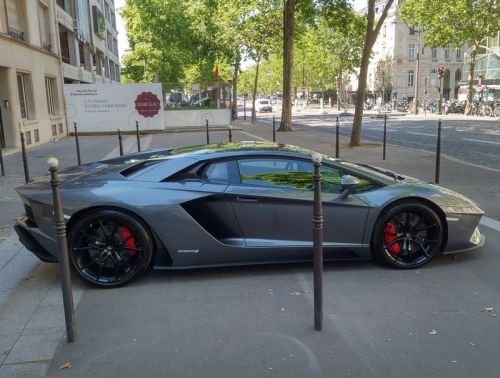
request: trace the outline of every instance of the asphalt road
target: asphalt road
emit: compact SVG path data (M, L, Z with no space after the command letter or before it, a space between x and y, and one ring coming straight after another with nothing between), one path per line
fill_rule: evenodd
M457 116L442 116L442 153L466 162L495 169L500 169L500 120L492 118L487 119L469 118L457 119ZM400 146L415 148L432 152L436 151L437 133L438 126L436 116L430 116L429 120L421 117L389 115L387 129L387 143ZM318 114L320 110L314 109L311 113L307 111L293 114L293 124L297 126L315 129L328 132L335 133L335 124L336 116L332 114ZM366 115L363 119L362 140L383 143L383 130L384 120L380 118L370 118ZM340 117L341 135L350 137L352 129L352 116ZM274 114L278 124L280 114L276 112L257 115L260 121L271 122Z

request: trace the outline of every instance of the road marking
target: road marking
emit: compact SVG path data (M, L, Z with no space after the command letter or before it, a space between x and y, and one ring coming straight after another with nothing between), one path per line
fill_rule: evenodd
M253 134L243 131L240 131L240 133L244 134L251 137L261 141L269 141L268 139L262 138Z
M500 232L500 222L492 218L488 218L490 217L483 216L481 220L480 219L480 224L487 227L495 230Z
M484 143L491 144L500 145L500 142L491 141L483 140L474 139L466 138L462 138L462 140L476 142L480 143Z
M418 135L427 136L437 137L437 135L433 134L422 133L416 132L408 132L408 134Z

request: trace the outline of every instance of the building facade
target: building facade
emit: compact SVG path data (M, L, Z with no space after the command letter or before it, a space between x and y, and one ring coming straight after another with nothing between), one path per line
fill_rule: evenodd
M372 50L372 58L369 65L367 84L368 94L375 97L382 96L384 101L393 104L405 99L410 102L417 96L420 102L425 99L436 100L439 96L439 78L437 73L439 65L444 67L443 88L443 98L457 98L463 74L465 46L456 50L449 46L438 48L430 48L425 46L425 33L411 28L399 18L399 2L395 2L389 11ZM376 18L380 17L386 1L378 1L376 5ZM366 9L362 13L367 13Z
M64 83L105 83L120 82L120 77L115 10L113 0L56 0L56 11L64 79Z
M20 147L20 133L23 129L28 147L51 140L65 134L66 128L61 69L58 45L58 34L55 19L55 2L40 0L2 0L0 4L0 143L2 147Z
M475 90L474 96L480 100L500 102L500 32L494 37L487 38L482 44L479 55L477 57L473 81ZM468 79L469 73L469 66L466 64L464 68L464 80ZM466 93L467 82L463 81L463 92Z
M24 130L27 147L44 143L67 134L63 83L111 83L120 81L120 75L115 12L113 0L0 0L0 147L20 147L20 130Z

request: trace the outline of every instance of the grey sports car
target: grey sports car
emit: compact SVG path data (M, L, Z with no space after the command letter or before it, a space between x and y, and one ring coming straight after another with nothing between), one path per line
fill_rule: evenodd
M204 145L184 148L155 150L70 168L60 172L62 201L67 224L70 260L76 273L87 282L103 287L114 287L130 282L151 267L162 269L179 269L200 267L306 261L312 259L312 207L313 193L311 151L296 147L270 143L242 142L238 143ZM324 156L322 164L322 193L324 221L324 256L326 260L376 258L387 265L398 268L413 268L422 266L440 251L447 253L469 250L484 245L484 236L479 233L478 224L483 212L474 202L453 191L374 167L354 164ZM17 220L15 228L23 244L43 261L54 262L58 261L51 190L47 176L16 189L24 201L26 214Z

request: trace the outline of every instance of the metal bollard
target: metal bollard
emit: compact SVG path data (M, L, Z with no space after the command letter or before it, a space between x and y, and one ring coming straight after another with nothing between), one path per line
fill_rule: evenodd
M337 115L336 120L336 140L335 153L335 157L338 158L339 158L339 139L340 127L339 122L339 118Z
M124 154L123 148L122 133L122 129L120 128L117 129L118 134L119 146L119 152L120 156L123 156Z
M21 145L22 153L23 168L24 170L25 181L27 184L30 180L29 168L26 150L25 137L25 133L23 129L21 129L20 132Z
M137 146L138 152L141 152L140 138L139 125L137 119L136 122L136 132L137 142Z
M78 132L77 127L77 123L78 122L74 121L74 129L75 141L76 145L77 159L78 165L81 165L81 159L80 150Z
M67 243L66 230L59 187L60 183L58 176L58 168L59 160L53 157L47 160L51 177L50 183L52 187L55 227L57 234L58 256L60 268L60 273L66 326L67 336L67 340L70 344L76 340L76 323L74 309L69 259L68 245Z
M384 124L383 141L383 160L387 159L386 158L386 147L387 129L387 114L385 114L384 117Z
M5 176L5 170L3 157L3 153L1 145L0 146L0 164L1 172L2 176Z
M320 153L316 153L311 157L314 164L314 174L313 178L314 186L313 224L314 266L314 328L317 332L322 330L323 316L323 219L322 212L321 189L321 171L320 173L322 157Z
M210 144L209 133L209 126L208 119L206 119L206 143L209 144Z
M232 127L230 124L228 127L228 138L230 144L232 141Z
M439 119L438 122L438 132L437 139L436 156L436 160L435 179L435 184L439 184L440 172L440 165L441 145L441 119Z
M276 129L275 120L275 116L273 116L273 142L276 142Z

